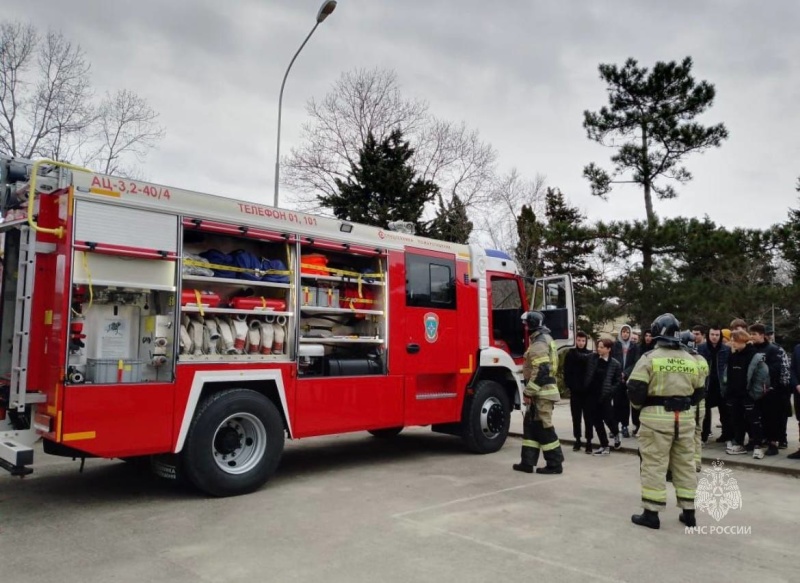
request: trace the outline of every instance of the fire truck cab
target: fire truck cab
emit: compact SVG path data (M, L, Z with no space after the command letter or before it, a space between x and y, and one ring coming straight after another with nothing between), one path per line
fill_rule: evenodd
M60 162L0 159L2 262L0 318L0 465L17 476L31 473L35 440L42 438L44 453L81 458L149 458L157 474L182 477L210 496L240 495L260 487L276 471L286 440L363 430L385 439L410 426L430 426L434 431L461 436L469 450L486 454L500 449L506 440L512 411L520 407L521 365L528 338L520 317L529 307L525 283L511 257L501 252L430 239L395 231L97 173ZM534 307L543 311L558 345L572 345L575 323L571 279L565 276L532 282Z

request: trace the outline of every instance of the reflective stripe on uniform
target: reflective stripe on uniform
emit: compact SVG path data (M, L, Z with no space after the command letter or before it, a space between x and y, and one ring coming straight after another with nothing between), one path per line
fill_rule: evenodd
M689 500L695 500L696 490L694 489L685 489L676 487L676 497L680 499Z
M666 489L654 489L646 488L642 487L641 492L642 499L658 504L666 504L667 494Z
M539 442L531 440L523 440L522 445L523 447L540 448L540 446Z
M542 451L550 451L560 447L560 442L561 441L557 440L546 444L543 444L541 447Z
M540 356L535 358L531 359L531 364L534 365L538 365L546 363L550 363L550 359L549 356Z
M557 386L549 385L549 386L539 390L537 393L537 396L543 396L558 395L560 394Z

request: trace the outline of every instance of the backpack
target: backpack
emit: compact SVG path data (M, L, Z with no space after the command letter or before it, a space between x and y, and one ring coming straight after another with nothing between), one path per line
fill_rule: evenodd
M230 254L222 252L216 249L210 249L199 254L199 255L208 261L215 277L230 278L236 278L236 272L223 269L226 266L234 266L233 258Z
M244 271L237 271L237 278L255 281L261 280L262 276L262 261L252 253L242 249L232 252L233 265Z
M265 281L276 283L289 283L289 277L288 273L272 273L275 272L287 272L286 264L279 259L269 260L271 259L262 258L261 263L261 269L265 274L261 279Z
M789 357L784 349L779 346L778 349L781 365L779 382L783 390L790 388L791 382L791 373Z
M770 372L766 362L764 354L756 354L753 358L756 362L756 366L753 372L752 376L748 375L748 383L747 390L750 397L755 401L760 400L770 389ZM748 374L752 366L752 362L748 365Z

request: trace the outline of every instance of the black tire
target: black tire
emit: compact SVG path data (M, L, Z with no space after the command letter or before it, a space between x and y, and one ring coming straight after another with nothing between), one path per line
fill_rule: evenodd
M502 448L508 435L511 416L511 407L508 395L501 385L491 380L482 380L476 384L474 394L465 409L462 424L462 436L467 447L470 451L481 454L494 453Z
M371 435L377 438L383 439L387 439L395 437L401 433L404 427L392 427L394 428L389 428L369 430L368 431Z
M274 404L262 394L248 389L230 389L211 395L203 401L194 416L180 457L182 474L198 489L212 496L233 496L251 492L262 486L276 470L283 451L285 438L283 421Z

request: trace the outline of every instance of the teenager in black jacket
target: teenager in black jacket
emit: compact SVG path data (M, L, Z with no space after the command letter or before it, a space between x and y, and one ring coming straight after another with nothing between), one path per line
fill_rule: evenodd
M629 430L629 424L631 409L626 390L624 385L640 356L639 345L632 340L632 328L626 324L620 328L619 338L612 345L612 351L610 356L619 362L622 368L622 382L617 393L612 397L615 417L615 422L620 425L623 437L630 437Z
M594 427L600 441L600 447L593 452L596 455L606 455L610 453L609 442L604 423L609 429L614 440L614 448L618 450L621 445L619 430L619 426L615 419L612 398L620 390L622 369L621 364L615 359L610 356L613 343L610 339L605 338L598 341L597 352L589 357L585 377L585 386L592 404L592 416Z
M586 348L588 337L584 332L579 331L576 336L576 347L569 350L565 356L564 365L564 382L570 393L570 406L573 425L573 434L575 441L572 451L579 451L582 445L581 440L581 419L584 423L587 453L591 452L591 443L593 436L593 432L589 399L585 384L586 369L591 352Z

